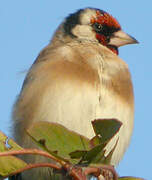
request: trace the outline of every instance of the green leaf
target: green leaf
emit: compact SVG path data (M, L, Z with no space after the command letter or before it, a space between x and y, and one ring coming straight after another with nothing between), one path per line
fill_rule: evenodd
M22 160L17 158L13 156L3 156L5 157L0 157L0 175L4 177L7 176L8 176L12 173L27 166L27 164L23 161Z
M86 165L92 164L96 164L100 163L100 165L105 158L104 154L105 152L104 148L106 144L100 144L96 146L87 152L82 158L79 163L80 164L88 164Z
M78 163L81 164L88 163L86 164L95 163L99 163L108 162L112 155L113 151L112 150L107 159L104 155L105 151L104 148L110 139L119 131L121 124L118 120L112 119L100 119L98 120L94 120L92 123L96 136L92 139L89 142L89 139L74 132L69 130L63 126L56 123L42 122L35 123L31 128L27 130L28 133L39 145L41 147L60 159L76 164ZM90 151L90 146L94 147Z
M130 177L119 177L118 180L145 180L142 178Z
M59 124L55 123L43 122L39 122L37 123L36 123L31 127L27 130L28 134L42 147L50 153L55 156L62 159L62 160L65 159L75 164L76 162L77 164L78 160L71 159L70 152L71 154L71 152L88 150L90 145L89 140L89 139L74 132L69 130L63 126Z
M70 153L69 154L72 159L79 159L84 156L86 155L87 151L83 150L85 151L77 151L79 150L75 151Z
M13 150L20 150L23 148L21 147L17 144L11 139L9 138L4 134L0 131L0 152L8 151Z
M102 159L104 159L104 155L105 151L104 150L105 144L101 144L93 148L89 151L87 153L83 158L82 160L82 164L83 162L88 164L93 163L102 163Z
M91 147L94 147L100 144L101 144L101 138L100 137L96 135L96 136L93 137L90 141L90 143Z
M98 137L100 137L102 143L106 143L106 142L110 141L110 140L119 130L122 124L121 122L115 119L96 119L98 120L94 120L92 123L95 133Z
M7 176L8 176L15 171L16 171L28 165L23 161L14 156L0 156L0 175L4 177ZM18 150L23 149L20 146L15 143L12 139L8 139L8 137L1 132L0 133L0 152L5 152L13 150Z
M104 163L109 164L110 161L114 150L116 146L116 144L114 147L108 155L106 158L104 154L105 152L104 148L111 139L119 130L122 124L122 123L115 119L97 119L99 120L94 120L92 123L96 136L90 140L90 144L91 144L93 148L86 153L82 158L79 163L80 164L86 163L87 164L99 164Z

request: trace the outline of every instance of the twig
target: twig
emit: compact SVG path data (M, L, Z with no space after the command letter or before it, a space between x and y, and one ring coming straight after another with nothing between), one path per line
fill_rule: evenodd
M67 163L63 161L48 153L44 151L36 149L24 149L22 150L16 150L5 152L1 152L0 155L1 156L17 155L22 154L31 154L44 156L59 163L63 166Z
M57 170L61 170L62 168L54 164L48 163L38 163L34 164L29 164L25 167L13 172L14 173L9 174L10 177L11 176L17 174L30 169L41 167L47 167L52 168ZM7 178L8 176L4 176L4 178Z
M66 164L66 166L65 164L63 168L67 171L70 176L74 178L74 180L87 180L87 178L82 169L82 168L68 164Z

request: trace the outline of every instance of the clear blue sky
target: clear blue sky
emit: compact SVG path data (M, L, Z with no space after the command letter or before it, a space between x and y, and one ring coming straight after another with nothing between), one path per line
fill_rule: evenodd
M87 7L95 7L105 10L118 19L123 29L128 33L135 37L141 44L126 46L120 48L120 57L124 59L128 64L131 72L134 86L135 100L135 125L133 137L129 148L117 169L120 175L131 175L143 177L148 180L152 180L152 139L152 117L150 113L152 112L152 87L152 60L151 56L152 50L152 43L151 45L152 37L152 2L148 0L141 1L137 0L130 0L126 1L122 0L113 1L95 0L86 0L84 1L80 0L74 1L66 0L62 1L44 0L1 0L0 5L0 130L7 134L10 134L11 128L10 118L12 106L21 88L22 83L25 76L25 72L33 62L42 48L47 45L55 29L66 16L71 13L80 8Z

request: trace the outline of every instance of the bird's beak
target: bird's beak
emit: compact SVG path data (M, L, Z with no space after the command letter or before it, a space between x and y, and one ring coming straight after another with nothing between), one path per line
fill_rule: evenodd
M136 40L136 39L122 31L123 30L118 30L120 31L115 32L111 38L109 43L107 44L110 45L118 47L129 44L135 44L139 42Z

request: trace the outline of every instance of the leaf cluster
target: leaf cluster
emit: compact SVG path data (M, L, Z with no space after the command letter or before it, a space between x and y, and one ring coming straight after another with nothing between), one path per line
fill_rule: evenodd
M61 125L56 123L42 122L38 122L34 124L27 130L27 134L33 139L33 142L37 144L43 151L39 150L31 149L24 149L17 144L11 139L7 139L9 138L0 131L0 178L8 177L26 170L37 167L49 167L57 170L61 170L64 168L67 172L72 166L72 171L69 172L71 177L76 180L85 180L87 175L94 174L97 178L101 174L101 170L105 169L109 171L113 174L113 179L126 180L140 180L139 178L127 177L118 177L114 169L110 165L110 161L119 139L118 138L115 145L109 154L105 156L106 146L115 135L117 134L121 127L122 123L115 119L97 119L92 122L93 129L96 135L91 139L89 139L68 129ZM19 158L14 156L18 154L26 154L41 155L49 158L58 163L60 165L48 164L47 162L36 164L29 164ZM77 173L79 170L79 174Z

